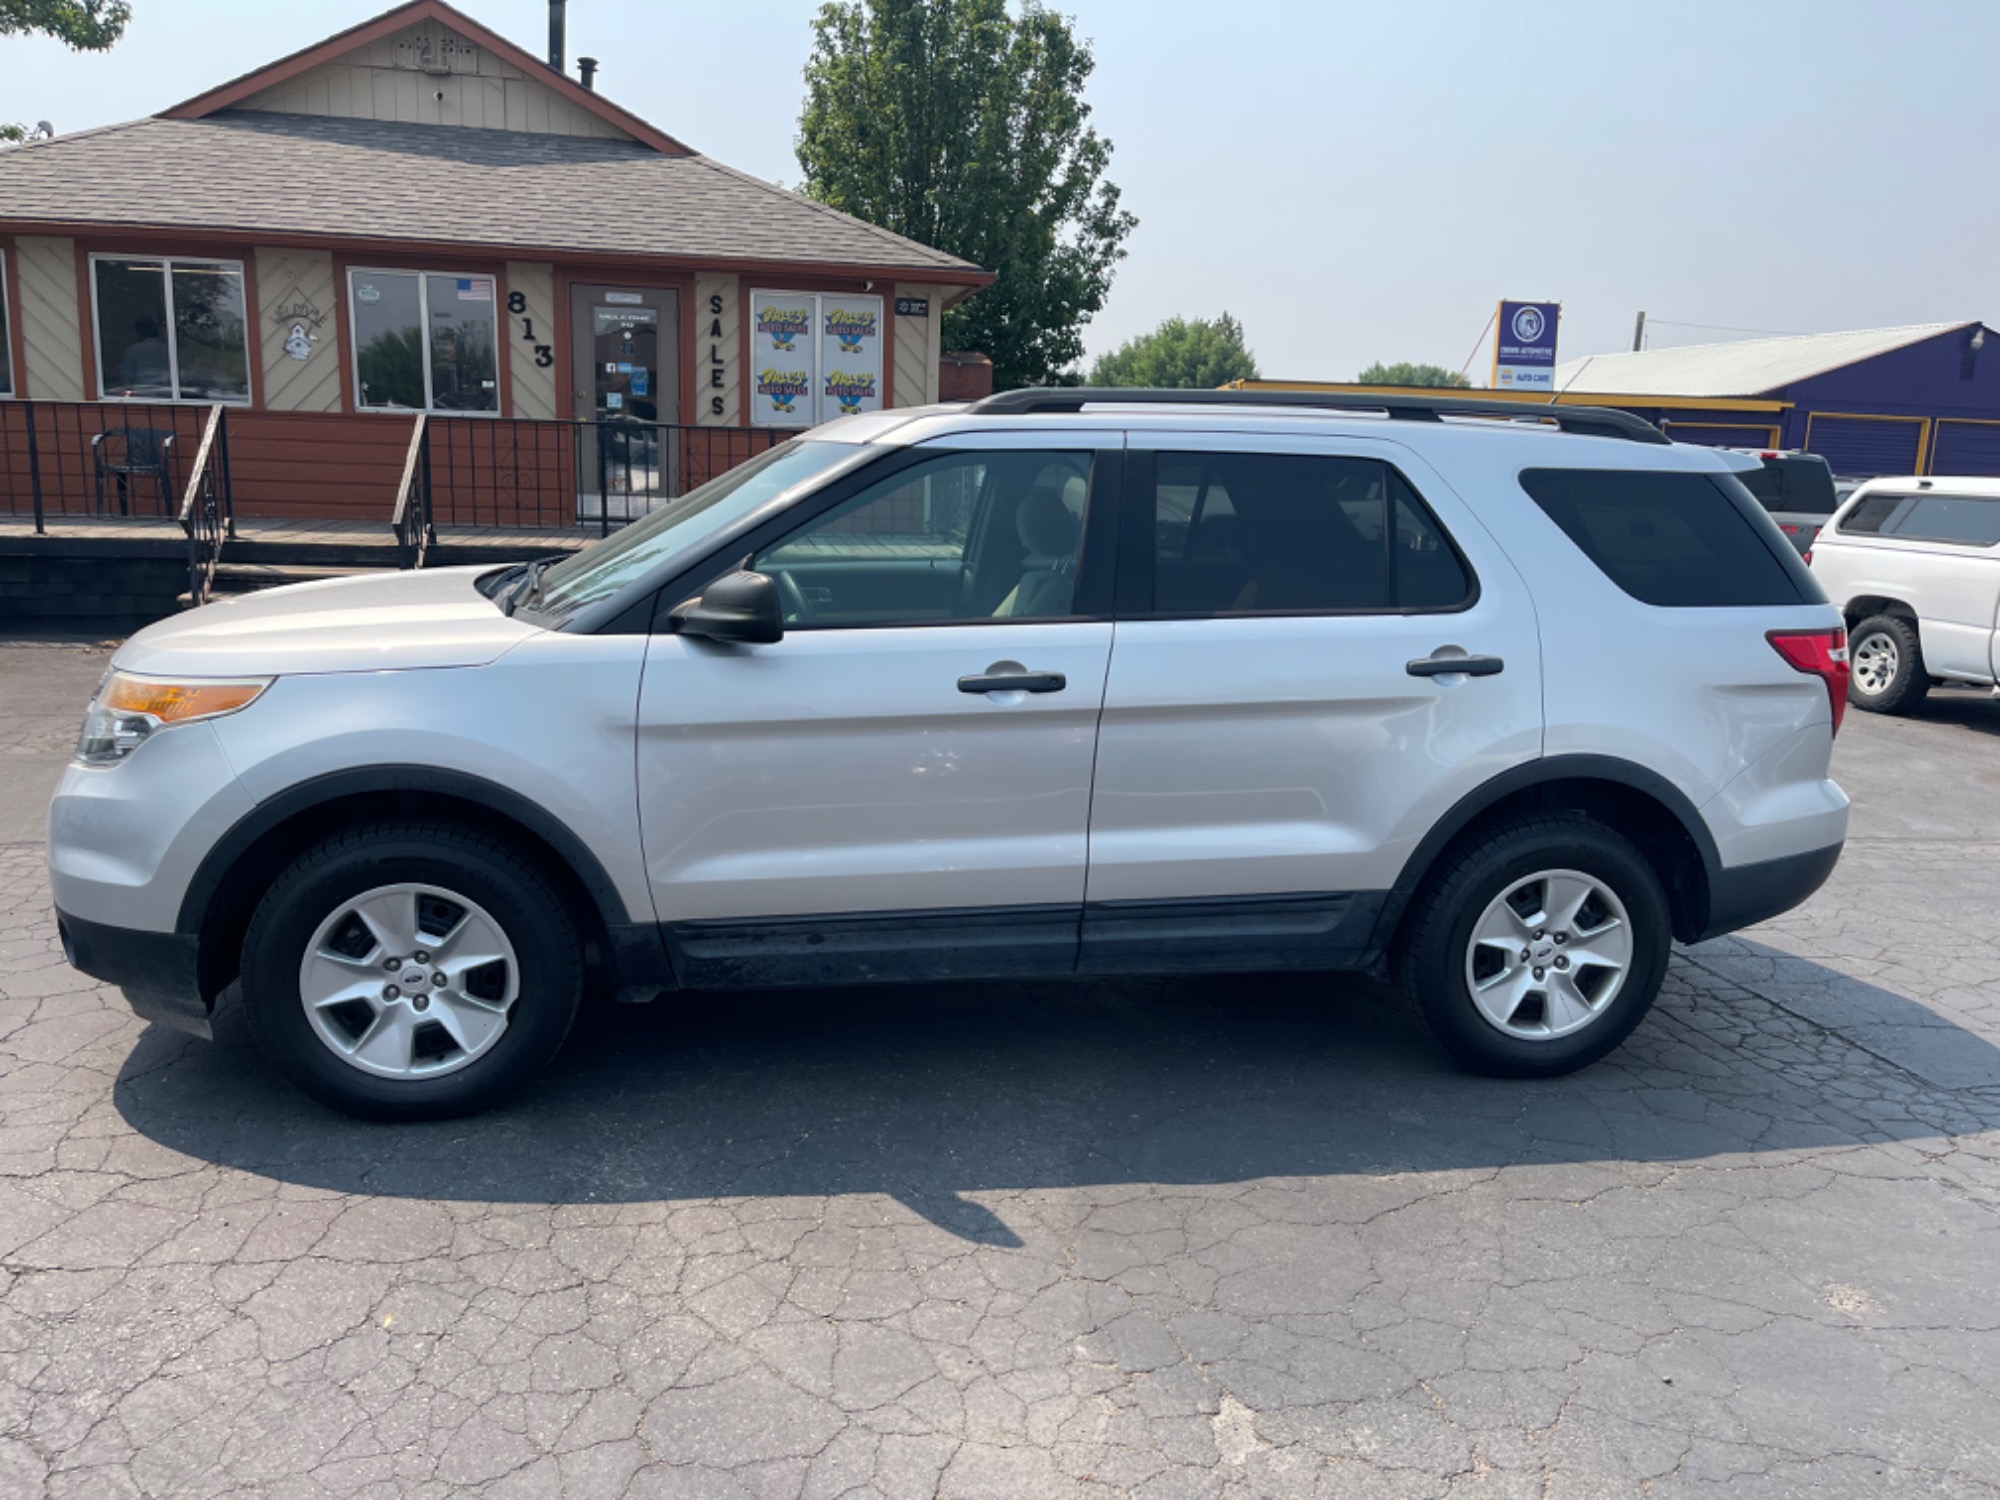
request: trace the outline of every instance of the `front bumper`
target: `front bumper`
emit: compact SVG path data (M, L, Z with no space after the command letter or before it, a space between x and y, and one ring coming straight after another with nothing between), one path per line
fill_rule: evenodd
M56 914L65 956L71 966L90 976L119 987L134 1011L141 1018L206 1038L211 1037L210 1008L201 995L197 977L197 939L180 933L140 931L80 919L58 909Z
M1744 928L1797 907L1811 897L1830 877L1845 844L1835 843L1820 849L1709 871L1709 918L1697 942Z

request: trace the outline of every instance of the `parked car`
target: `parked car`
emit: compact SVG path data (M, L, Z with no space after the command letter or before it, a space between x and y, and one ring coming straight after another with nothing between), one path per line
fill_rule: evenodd
M1738 476L1778 524L1780 530L1799 552L1804 553L1838 504L1837 483L1825 458L1808 452L1743 449L1732 450L1758 459L1757 467L1740 470Z
M1607 1054L1637 1025L1659 989L1672 939L1700 940L1791 908L1825 880L1843 844L1848 802L1827 772L1847 685L1842 618L1724 460L1619 412L1394 398L1061 390L844 419L761 455L567 561L307 583L201 609L142 630L116 652L51 808L49 863L66 953L151 1019L201 1033L232 982L266 1055L320 1100L362 1116L413 1118L480 1109L517 1091L556 1054L587 987L645 999L663 989L1386 966L1439 1042L1465 1066L1500 1075L1559 1075Z
M1860 708L1885 713L1906 712L1921 702L1934 683L1954 682L1991 687L2000 676L2000 643L1996 643L1996 619L2000 619L2000 479L1911 477L1874 479L1858 489L1807 554L1813 572L1848 621L1852 640L1851 701Z

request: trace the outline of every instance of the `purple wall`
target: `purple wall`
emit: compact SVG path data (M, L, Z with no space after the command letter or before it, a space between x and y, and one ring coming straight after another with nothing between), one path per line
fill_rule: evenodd
M1678 440L1719 446L1762 447L1767 441L1766 423L1779 427L1778 446L1823 453L1837 474L1859 477L1917 472L2000 476L2000 332L1986 327L1984 346L1966 361L1974 324L1761 395L1794 403L1791 409L1775 413L1706 411L1659 406L1626 408L1661 425Z

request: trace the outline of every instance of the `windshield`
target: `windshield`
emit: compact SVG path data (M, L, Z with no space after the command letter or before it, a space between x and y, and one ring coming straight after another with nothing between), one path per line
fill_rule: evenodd
M679 556L690 557L746 517L794 489L870 452L868 448L854 444L794 439L784 443L733 468L640 520L548 569L528 606L540 613L567 616L586 605L608 598L627 584Z

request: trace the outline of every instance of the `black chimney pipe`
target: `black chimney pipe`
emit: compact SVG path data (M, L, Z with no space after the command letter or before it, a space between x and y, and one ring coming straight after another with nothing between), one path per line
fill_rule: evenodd
M549 0L549 43L548 64L555 72L562 73L566 71L566 41L565 34L566 0Z
M594 91L594 79L599 63L597 59L580 55L578 62L581 86L588 91Z

